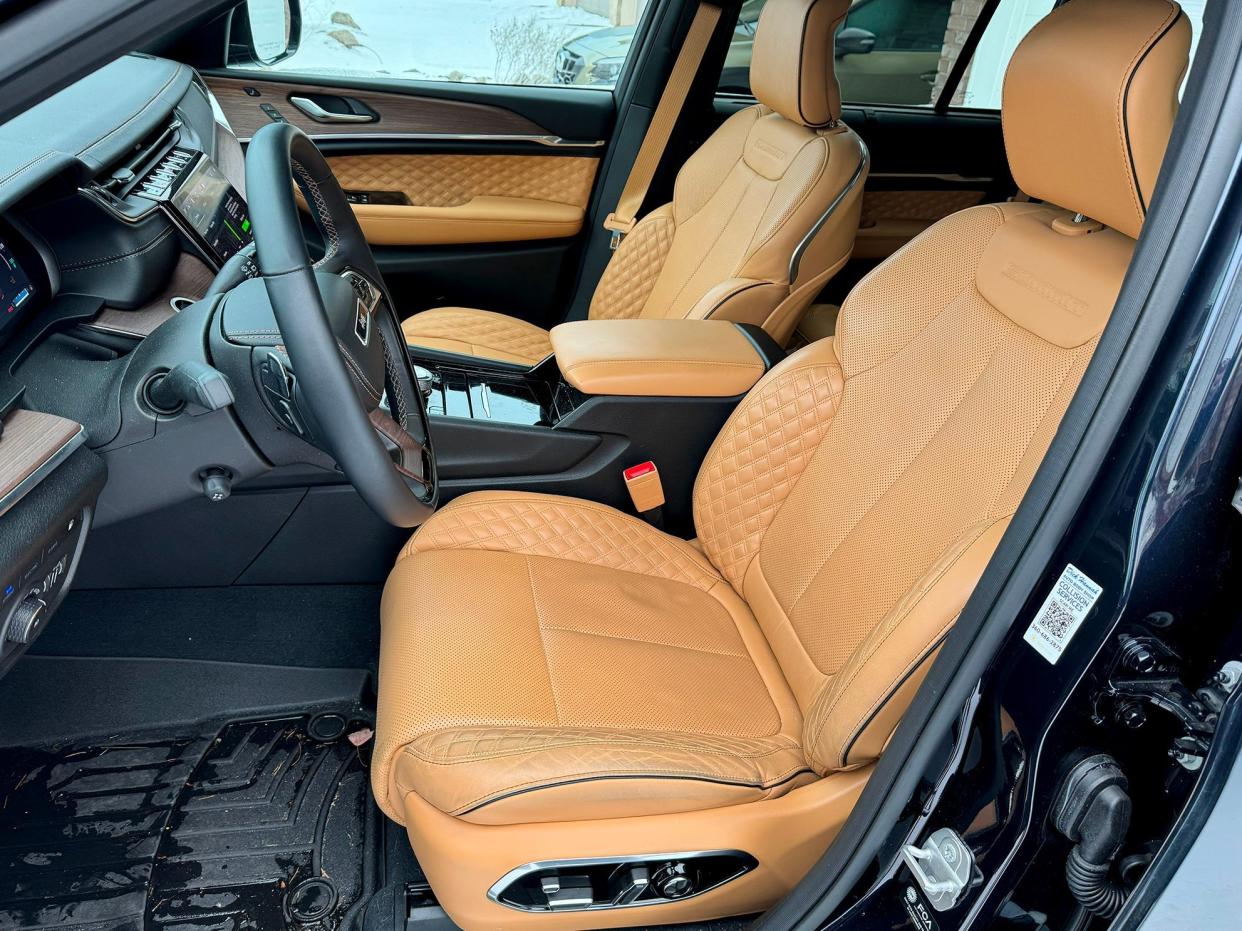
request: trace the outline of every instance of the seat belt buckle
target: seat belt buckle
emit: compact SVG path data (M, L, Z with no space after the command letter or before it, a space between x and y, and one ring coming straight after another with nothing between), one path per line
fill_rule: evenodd
M619 220L615 212L609 214L603 223L603 228L611 232L610 250L615 252L626 235L632 231L636 224L636 219L625 221Z
M623 477L635 509L641 515L659 509L665 504L665 497L658 469L653 461L647 461L623 470Z

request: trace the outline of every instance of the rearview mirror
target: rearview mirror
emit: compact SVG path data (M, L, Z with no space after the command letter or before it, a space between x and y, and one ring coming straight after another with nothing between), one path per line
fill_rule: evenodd
M297 50L300 41L301 18L298 0L247 0L232 11L229 32L229 64L270 66L289 57Z
M872 51L876 43L876 37L874 33L858 27L845 27L838 32L835 38L835 56L839 58L850 54L866 54Z

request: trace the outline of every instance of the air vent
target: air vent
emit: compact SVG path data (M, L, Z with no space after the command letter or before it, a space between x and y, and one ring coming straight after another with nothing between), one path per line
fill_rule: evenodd
M159 199L143 190L143 186L170 155L177 151L173 148L177 140L177 134L183 123L175 118L169 125L149 136L134 148L126 159L80 189L114 213L130 220L136 220L151 209L150 204L130 199L129 194L142 194L146 201Z
M194 160L196 154L186 149L174 148L144 175L134 191L139 196L158 201L166 198L175 182Z

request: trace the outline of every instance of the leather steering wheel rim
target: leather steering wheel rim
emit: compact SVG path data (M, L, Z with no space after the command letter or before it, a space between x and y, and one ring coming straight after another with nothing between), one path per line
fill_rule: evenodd
M393 526L414 527L425 521L436 508L438 486L426 412L387 289L349 203L321 153L302 131L287 123L272 123L256 132L246 154L247 195L259 267L282 340L319 439L369 506ZM331 327L317 275L347 272L364 277L381 295L370 324L383 344L389 414L377 399L370 410L360 397L343 346ZM302 230L294 187L300 189L323 236L327 252L317 264L311 261Z

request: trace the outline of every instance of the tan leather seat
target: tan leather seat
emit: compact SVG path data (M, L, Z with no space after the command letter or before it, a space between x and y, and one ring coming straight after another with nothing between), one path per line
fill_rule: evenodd
M866 165L866 152L857 136L840 122L840 94L833 68L832 36L850 0L769 0L758 23L751 69L752 90L760 103L734 115L686 162L677 177L673 201L649 213L622 242L599 282L589 309L590 318L716 318L761 325L783 344L814 297L849 258L858 224ZM531 366L552 352L547 330L501 313L446 306L415 314L402 324L409 344Z
M1050 202L972 207L937 224L874 271L844 303L837 333L790 356L761 380L730 419L702 465L693 497L699 546L660 533L637 519L589 501L497 491L464 496L434 515L402 552L384 595L374 791L382 810L404 826L444 909L464 928L535 926L581 928L686 921L761 910L791 888L829 844L1007 527L1074 393L1114 304L1144 218L1173 120L1189 42L1187 19L1168 0L1073 0L1039 23L1015 53L1005 85L1004 131L1016 179L1026 192ZM510 870L535 861L731 849L748 851L760 862L754 871L700 897L629 911L526 914L488 900L487 889Z

